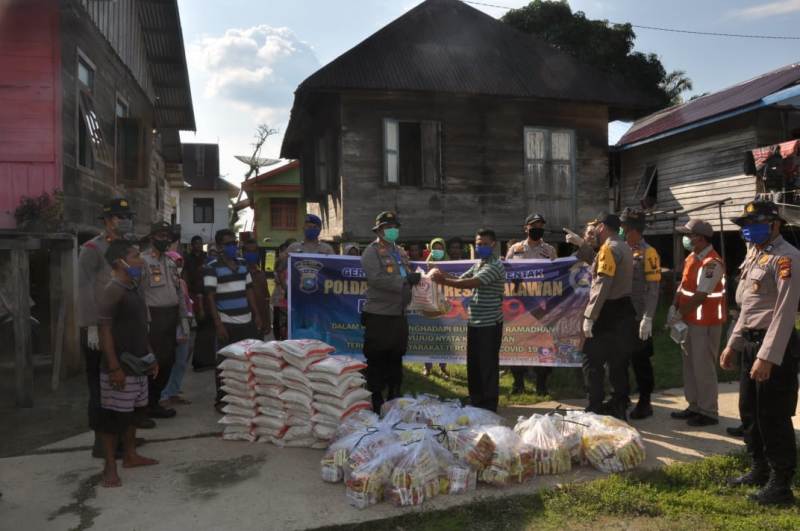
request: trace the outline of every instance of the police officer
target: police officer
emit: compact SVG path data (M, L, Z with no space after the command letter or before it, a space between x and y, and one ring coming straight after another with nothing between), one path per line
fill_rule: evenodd
M726 319L726 308L724 263L711 244L714 231L710 224L700 219L690 219L686 225L676 230L683 235L683 247L691 252L684 262L683 276L668 315L668 325L681 320L688 325L688 331L684 345L683 370L684 392L688 406L686 410L670 413L673 418L686 420L690 426L708 426L718 424L718 384L716 367L723 323Z
M100 412L100 365L103 354L100 348L97 307L98 302L97 298L111 279L111 268L104 256L111 241L124 237L133 232L133 220L134 214L126 198L113 198L104 205L100 218L105 226L103 232L82 245L79 253L78 268L78 318L80 329L81 345L86 361L86 368L89 397L88 415L90 428L95 432L95 442L92 454L96 457L104 457L101 442L97 435L98 419ZM154 423L148 419L139 427L150 428L154 427Z
M411 271L408 256L397 243L400 225L397 215L393 212L383 212L377 216L373 231L378 237L364 251L361 258L362 267L367 277L367 299L362 311L361 322L365 326L363 352L368 366L366 372L368 389L372 394L373 411L379 412L384 401L383 392L388 388L388 400L400 396L402 379L402 358L405 354L408 342L408 325L405 312L411 298L411 287L420 281L420 274Z
M654 373L651 361L654 352L652 335L653 319L657 307L661 277L660 257L657 251L641 237L645 227L645 215L641 210L626 208L621 217L622 235L632 251L633 265L633 276L631 297L636 314L636 321L639 325L638 330L638 339L631 357L631 361L639 393L639 400L630 414L631 419L642 419L652 416L651 394L654 389Z
M598 246L596 242L595 231L597 223L595 219L586 224L583 237L568 229L564 228L565 238L566 243L576 246L577 250L573 255L580 261L590 264L594 259Z
M165 253L169 247L173 236L171 225L164 220L152 224L149 237L151 245L150 249L142 253L145 264L142 281L140 286L147 304L150 322L149 329L150 345L158 360L159 368L157 377L149 381L149 416L156 418L166 418L175 417L175 409L163 407L159 402L161 394L168 381L175 358L177 326L182 326L184 335L188 336L190 332L186 305L180 284L177 266Z
M526 237L523 241L516 243L509 248L505 260L526 259L547 259L552 260L558 257L554 247L547 243L543 239L546 222L545 218L539 213L529 214L522 228ZM534 369L536 376L536 394L543 396L548 394L547 380L552 371L551 367L537 365ZM515 366L510 369L514 379L512 390L512 394L521 394L525 392L524 383L524 377L528 369L527 367Z
M287 251L290 254L323 254L330 255L335 254L333 249L328 243L318 241L322 226L322 220L317 216L313 214L307 214L305 219L304 228L304 240L301 242L295 242L290 245Z
M631 300L633 262L631 248L619 237L620 219L615 214L603 213L596 220L595 235L600 247L592 263L592 280L588 305L584 312L583 331L586 338L583 349L584 353L583 367L589 398L587 411L598 413L607 413L625 421L629 397L628 364L636 336L635 310ZM608 365L610 379L613 392L611 401L604 404L605 365Z
M782 238L780 231L783 221L775 204L769 201L754 201L746 205L742 216L731 220L741 227L742 238L755 246L755 252L742 270L741 282L743 286L740 314L720 361L722 368L732 369L737 354L741 355L739 408L741 419L753 419L746 426L745 441L753 466L747 474L729 481L731 485L759 486L764 487L750 498L764 505L795 503L791 486L796 467L796 443L792 420L796 410L798 394L796 338L794 329L796 312L800 298L800 251Z

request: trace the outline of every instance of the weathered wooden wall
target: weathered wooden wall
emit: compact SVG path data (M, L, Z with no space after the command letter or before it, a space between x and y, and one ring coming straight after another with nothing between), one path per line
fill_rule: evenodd
M155 219L168 219L166 208L167 191L164 176L164 166L158 142L149 133L154 123L154 111L151 99L105 37L99 30L87 12L70 0L61 5L61 42L63 99L62 112L63 134L63 174L66 218L81 234L99 231L101 222L97 219L101 212L102 204L110 198L119 195L128 197L136 214L136 231L143 234ZM78 97L77 62L79 48L95 66L94 105L100 125L110 149L114 150L115 134L115 107L117 95L122 96L129 103L129 116L139 119L146 130L149 156L145 158L150 177L143 187L127 187L117 182L113 167L96 162L93 172L77 166Z
M759 143L754 112L737 117L623 151L621 155L621 207L640 206L635 193L646 167L654 164L658 171L657 211L676 209L688 210L706 203L730 197L734 200L723 206L724 230L738 230L728 219L740 213L744 204L756 195L756 178L744 174L745 151L758 147ZM690 214L707 220L719 231L719 212L716 206ZM672 222L656 222L647 230L652 234L671 234ZM678 221L683 224L689 217L683 216Z
M538 209L548 211L545 204L529 204L525 197L532 192L526 189L524 148L524 130L525 126L570 129L575 131L575 146L576 211L573 219L549 219L550 228L555 230L582 222L594 216L608 205L607 110L605 106L597 105L459 96L447 94L373 93L343 93L341 97L341 126L339 175L341 179L341 214L331 213L333 219L341 217L343 239L367 240L372 238L371 228L378 211L393 209L398 212L402 223L402 239L428 240L433 236L454 236L471 237L476 229L483 226L493 228L501 239L520 238L522 224L527 214ZM442 126L442 186L438 189L411 187L391 187L383 184L383 122L385 118L416 121L439 121Z

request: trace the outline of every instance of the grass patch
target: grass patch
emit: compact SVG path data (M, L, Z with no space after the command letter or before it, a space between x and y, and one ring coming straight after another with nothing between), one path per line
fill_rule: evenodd
M513 379L510 373L503 374L500 379L500 406L519 405L528 405L552 399L583 398L585 395L581 370L577 368L555 368L548 381L549 396L536 395L533 391L535 386L529 378L526 382L526 394L511 395ZM669 337L668 333L663 329L668 307L666 303L660 305L654 320L654 354L653 361L656 389L678 388L683 386L682 373L683 352ZM445 398L464 398L468 397L466 366L452 364L448 366L451 377L449 381L444 379L439 370L438 364L434 364L431 377L424 377L422 363L405 364L403 391L409 393L429 393ZM719 381L723 382L736 380L738 375L735 371L724 371L718 369ZM631 372L632 391L635 391L635 381Z
M726 479L741 473L747 468L744 454L709 457L693 463L673 464L657 470L638 471L622 475L614 475L584 483L570 484L532 494L478 502L438 511L419 511L390 519L358 525L348 525L346 529L370 531L419 530L448 530L619 529L705 530L800 529L800 510L797 506L786 508L764 508L748 500L746 494L753 490L731 489L724 484Z

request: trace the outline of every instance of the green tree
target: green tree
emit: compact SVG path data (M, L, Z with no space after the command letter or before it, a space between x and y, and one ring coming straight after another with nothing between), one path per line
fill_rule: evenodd
M509 11L501 20L519 30L537 36L560 50L573 56L580 61L623 78L631 86L656 98L660 107L671 105L676 99L680 101L681 92L691 89L691 81L682 70L667 74L658 56L652 53L648 54L633 51L636 35L630 23L612 24L605 20L589 20L582 11L573 12L567 0L555 1L534 0L524 7Z

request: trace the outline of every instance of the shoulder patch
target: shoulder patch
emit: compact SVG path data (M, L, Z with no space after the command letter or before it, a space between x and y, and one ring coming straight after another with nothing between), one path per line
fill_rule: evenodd
M791 278L792 268L792 260L789 256L784 256L779 258L777 262L778 268L778 274L779 278L785 280Z
M597 259L597 274L602 274L611 277L615 276L616 270L616 261L610 247L606 244L600 248Z
M758 265L762 266L766 265L769 262L770 256L766 254L760 257L758 261Z
M97 247L95 243L91 240L88 241L83 244L84 249L85 248L92 249L97 249Z

